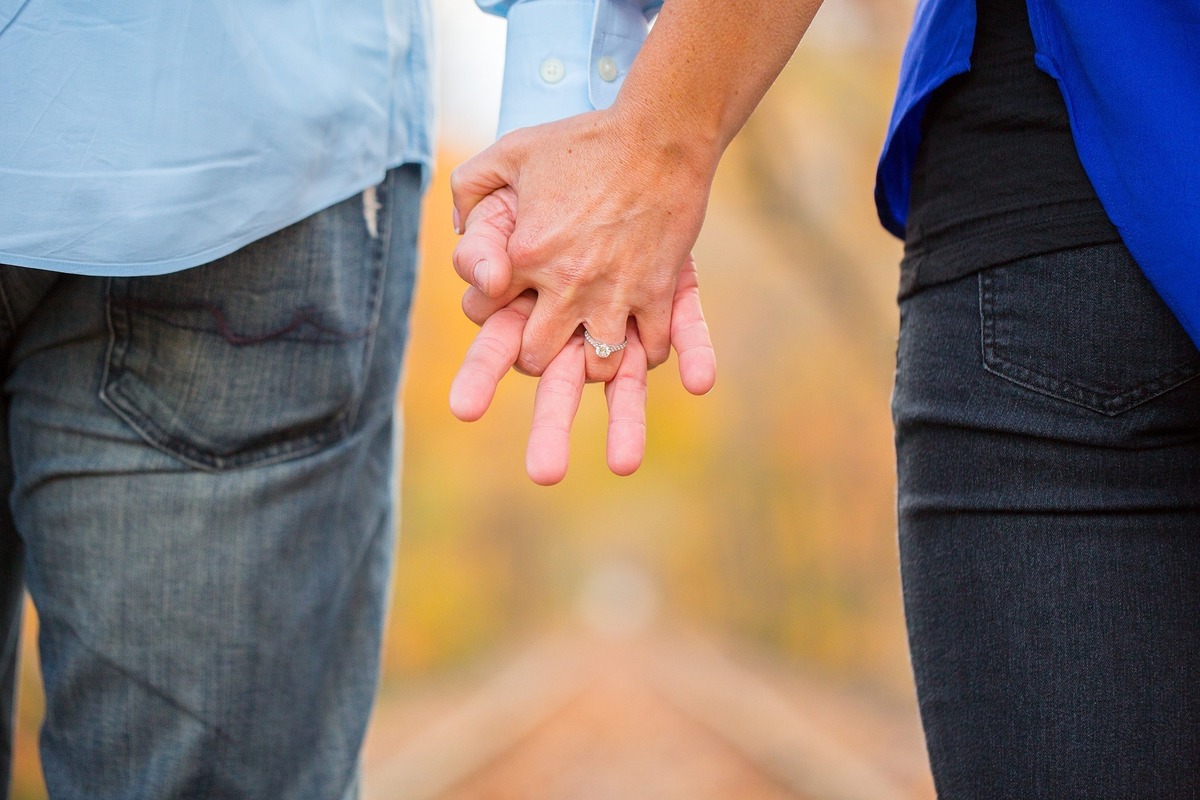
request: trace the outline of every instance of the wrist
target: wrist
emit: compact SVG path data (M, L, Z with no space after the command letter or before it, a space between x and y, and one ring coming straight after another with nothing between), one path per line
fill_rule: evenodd
M728 141L722 136L717 123L706 121L698 113L674 112L659 98L643 96L627 83L615 102L607 111L617 131L636 148L641 157L687 170L706 183L711 181Z

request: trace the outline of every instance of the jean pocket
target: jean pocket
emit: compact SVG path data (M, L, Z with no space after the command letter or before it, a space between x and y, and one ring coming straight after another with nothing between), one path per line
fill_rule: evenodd
M986 370L1029 389L1112 417L1176 388L1200 374L1200 353L1121 243L1116 243L1066 250L991 268L979 274L983 361Z
M108 305L110 342L100 398L151 444L200 469L218 470L281 461L319 450L349 435L363 394L379 316L386 259L388 213L377 213L378 228L364 224L364 198L354 197L207 265L166 276L110 279ZM377 189L378 201L385 202L385 185Z

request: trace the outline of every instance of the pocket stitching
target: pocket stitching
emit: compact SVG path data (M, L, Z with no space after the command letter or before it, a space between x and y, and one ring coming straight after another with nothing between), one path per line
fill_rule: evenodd
M983 365L986 371L1028 389L1052 398L1068 402L1111 417L1121 414L1189 382L1200 374L1200 365L1184 364L1115 396L1106 396L1091 388L1042 374L1005 358L1002 345L998 344L995 329L995 317L993 276L986 271L979 273L981 328L981 342L983 353Z
M107 315L109 344L100 384L99 399L148 443L163 452L203 471L214 472L248 466L265 466L311 454L348 437L352 431L364 398L360 390L337 415L314 424L317 429L307 433L295 430L284 436L229 455L211 453L166 430L155 422L123 388L121 383L126 373L125 362L132 339L130 304L115 299L116 278L106 280ZM382 285L387 266L387 246L391 238L381 224L380 237L372 242L367 254L372 266L367 298L372 317L363 336L362 369L368 368L382 311ZM190 330L186 325L174 327Z

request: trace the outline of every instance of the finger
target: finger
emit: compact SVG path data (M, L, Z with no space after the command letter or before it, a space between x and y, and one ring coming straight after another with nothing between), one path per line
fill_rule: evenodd
M581 337L572 337L568 343L548 365L540 378L535 395L533 421L526 451L526 467L529 477L539 485L552 485L562 480L566 473L569 461L570 429L577 411L585 382L584 377L583 343Z
M625 338L624 329L629 318L627 311L622 315L620 325L594 326L596 330L614 329L620 334L593 334L590 323L577 324L577 318L565 315L554 302L545 299L546 295L539 295L538 302L526 326L516 367L525 373L536 375L541 373L571 335L582 332L586 343L584 349L587 381L606 382L614 377L621 363Z
M671 347L671 306L664 303L662 310L635 310L636 324L640 344L646 355L647 366L652 369L662 364L669 358Z
M645 352L648 366L651 370L663 363L670 357L671 343L671 323L673 299L678 280L678 269L670 274L668 278L671 282L660 284L658 289L651 292L646 301L631 310L631 315L635 317L640 343ZM690 257L684 261L685 265L690 261Z
M682 383L689 392L699 395L712 390L716 379L716 367L715 352L701 306L696 265L693 257L689 256L678 278L674 300L671 324L671 341L679 357L679 369Z
M583 326L586 332L585 339L585 354L587 369L587 378L592 381L609 382L615 378L623 362L626 347L621 346L627 342L627 330L629 322L628 310L618 318L608 321L584 321Z
M505 136L458 167L452 172L450 180L454 210L454 226L457 233L463 233L463 222L469 219L476 205L494 191L507 185L516 186L515 167L519 160L521 138L516 131Z
M458 275L489 297L498 297L506 291L511 280L511 266L507 250L508 242L515 227L515 194L510 187L503 187L482 199L472 212L464 227L463 237L453 253L452 262Z
M647 363L636 326L631 323L629 327L628 343L621 366L613 380L605 385L605 392L608 403L609 415L606 458L610 470L617 475L626 476L636 471L642 464L646 441Z
M464 314L477 325L481 325L496 312L510 304L514 299L522 294L520 288L510 286L506 292L497 298L489 298L472 285L464 293L461 304ZM525 290L532 297L537 297L531 290Z
M497 312L486 321L470 347L453 381L450 392L450 406L453 414L462 421L474 421L483 416L493 399L497 386L514 362L519 352L521 335L533 305L533 298L518 298L513 304Z
M524 331L521 349L516 365L525 374L540 375L563 348L569 339L578 332L578 317L568 315L547 293L537 295L537 302ZM591 348L582 348L586 351Z

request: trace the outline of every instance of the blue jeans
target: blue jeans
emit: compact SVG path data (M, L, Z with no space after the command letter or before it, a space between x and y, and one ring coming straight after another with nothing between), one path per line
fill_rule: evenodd
M1200 355L1120 243L1026 259L921 291L903 301L894 410L899 477L899 527L904 595L915 678L935 781L941 798L1200 798L1200 379Z
M0 479L9 502L0 518L4 692L3 734L11 741L12 688L23 583L37 606L47 713L39 742L51 798L348 798L356 795L358 753L374 695L394 538L392 495L396 395L414 279L420 176L416 166L393 169L376 191L378 214L358 195L211 264L167 276L126 279L88 278L0 266L0 339L5 359Z

